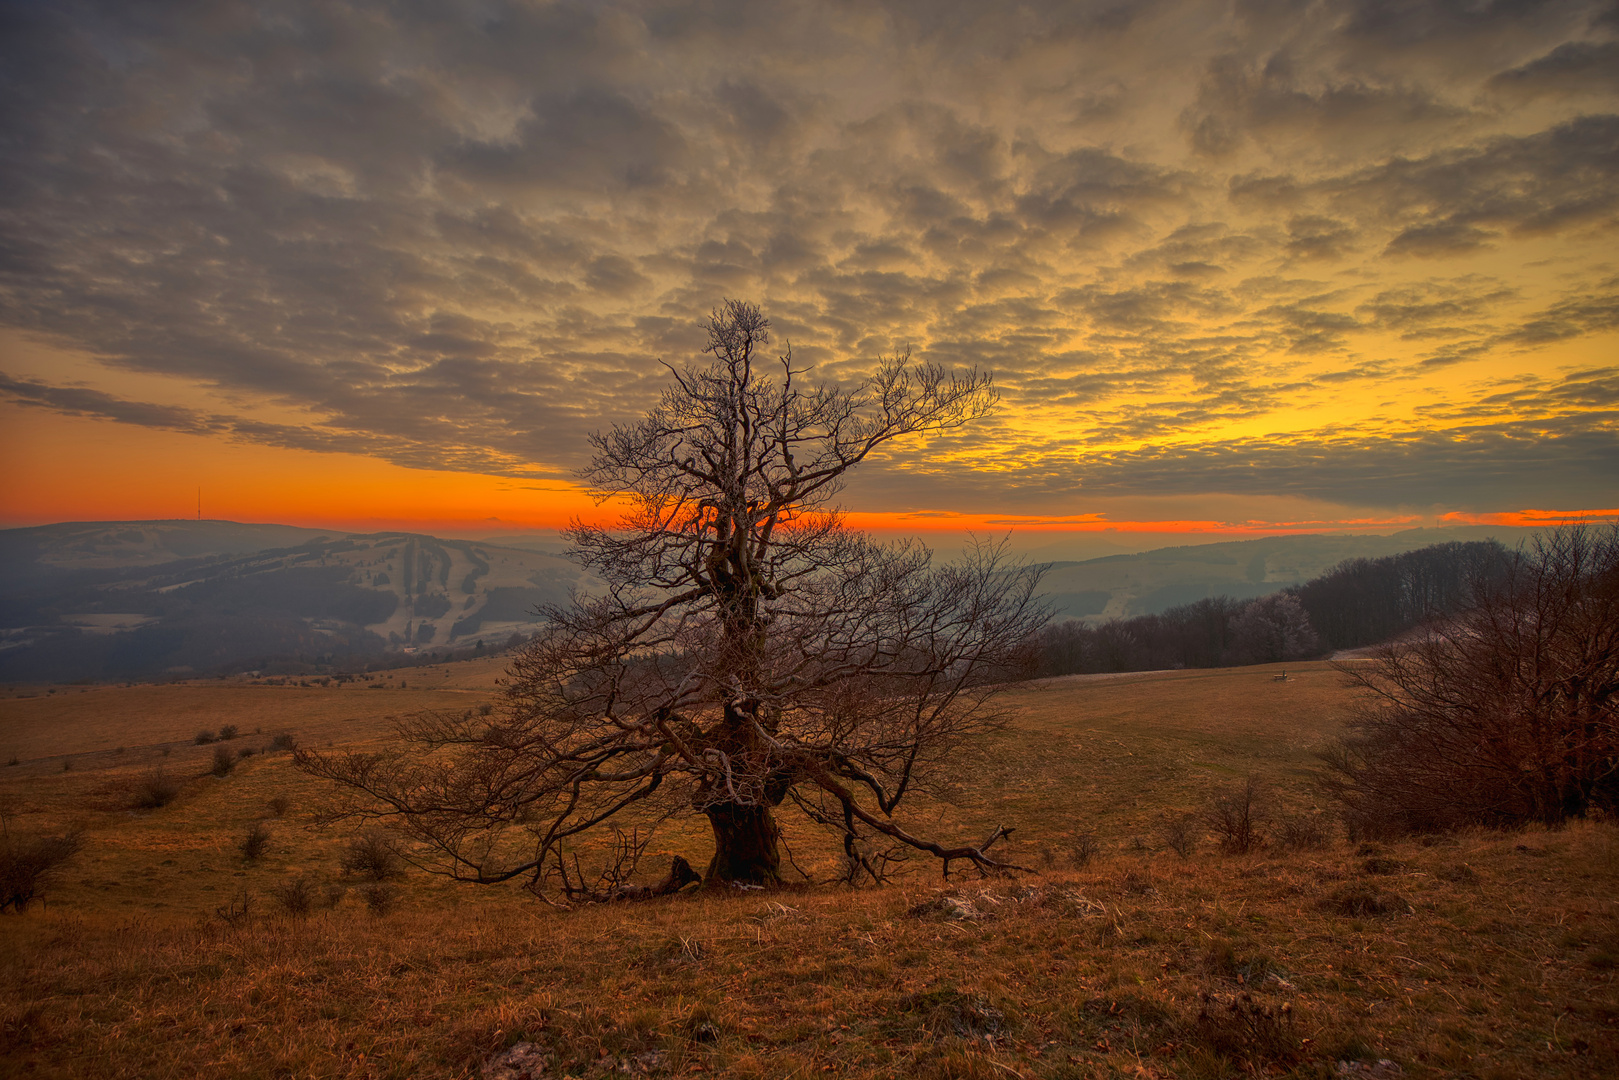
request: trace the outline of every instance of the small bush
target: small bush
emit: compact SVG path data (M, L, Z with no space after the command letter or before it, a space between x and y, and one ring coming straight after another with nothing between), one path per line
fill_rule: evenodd
M249 917L252 905L252 895L244 886L231 900L215 909L215 915L228 925L234 927L245 923Z
M237 754L238 759L244 759L253 756L256 752L254 748L250 746L244 746L238 749Z
M340 858L340 865L344 872L364 877L380 882L399 876L402 872L401 861L392 840L377 832L368 832L350 840Z
M211 770L212 774L217 777L223 777L228 775L234 770L237 760L234 754L226 747L220 746L215 748Z
M271 834L262 824L255 823L250 828L239 845L239 849L244 859L248 862L256 862L264 855L268 848Z
M1069 849L1070 858L1074 868L1082 868L1088 865L1100 851L1100 841L1094 832L1086 831L1078 834L1072 839Z
M291 752L296 746L296 741L294 737L291 733L281 733L274 737L271 742L269 749L273 751Z
M139 809L154 809L167 806L177 798L180 790L179 785L169 777L161 767L154 767L146 772L135 782L131 797L133 807Z
M290 808L290 800L285 794L279 794L269 799L267 805L272 815L276 818L284 818Z
M1253 777L1248 777L1243 784L1217 797L1203 818L1219 837L1222 850L1229 854L1238 855L1246 854L1264 845L1264 838L1260 831L1263 818L1261 789Z
M397 891L393 886L383 883L375 883L362 888L361 893L368 910L374 916L388 915L395 907L397 899Z
M54 872L82 848L82 838L77 832L66 835L28 838L7 836L0 843L0 913L10 908L20 913L38 896Z
M271 897L286 914L298 917L306 916L314 906L315 892L313 882L306 876L294 877L270 888Z
M1291 1004L1286 1002L1273 1006L1258 1001L1249 993L1216 996L1205 993L1200 995L1201 1008L1188 1033L1191 1038L1219 1055L1268 1071L1267 1066L1290 1066L1302 1058L1304 1045L1298 1034Z
M239 733L239 726L232 724L227 724L220 728L218 734L218 739L222 741L227 741L235 739Z
M211 730L201 730L194 737L194 743L197 745L205 745L210 744L216 741L216 734Z
M1165 827L1165 841L1173 852L1183 859L1189 858L1197 846L1196 819L1191 816L1184 816L1173 820Z

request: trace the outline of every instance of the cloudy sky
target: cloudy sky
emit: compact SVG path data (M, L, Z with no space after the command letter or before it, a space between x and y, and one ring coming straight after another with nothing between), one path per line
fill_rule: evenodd
M953 435L905 445L864 469L843 500L868 525L1231 532L1528 520L1526 514L1619 508L1619 4L1552 0L971 3L694 2L92 3L0 2L0 522L192 516L199 484L206 516L333 525L417 524L446 531L553 526L591 505L571 483L591 431L637 415L702 341L702 318L723 297L754 299L817 377L851 383L885 351L994 371L1003 402L995 416Z

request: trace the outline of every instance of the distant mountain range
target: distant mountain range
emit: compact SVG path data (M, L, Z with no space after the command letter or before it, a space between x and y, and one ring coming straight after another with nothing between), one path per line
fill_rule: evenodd
M572 589L590 590L594 583L576 564L549 552L405 533L352 534L275 525L178 520L76 523L0 531L0 681L54 681L123 679L272 667L294 670L353 665L401 654L501 644L536 628L538 605L565 601Z
M0 531L0 682L143 679L259 669L294 672L395 663L412 656L500 645L537 628L536 608L600 586L546 536L496 537L506 543L447 539L401 532L366 534L217 521L76 522ZM1215 594L1256 598L1305 581L1346 559L1394 554L1446 540L1498 537L1511 544L1518 529L1411 530L1388 536L1302 535L1179 547L1050 565L1043 587L1057 616L1096 621L1157 612Z

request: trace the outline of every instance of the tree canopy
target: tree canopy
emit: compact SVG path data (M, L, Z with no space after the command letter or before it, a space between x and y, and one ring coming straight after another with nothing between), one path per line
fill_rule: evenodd
M769 324L752 304L730 301L709 319L706 363L671 368L672 384L644 419L593 436L595 454L583 477L601 499L627 499L631 508L613 528L576 523L568 532L574 556L605 583L601 594L545 610L547 628L515 659L501 704L492 715L417 716L402 724L400 748L381 753L299 754L302 768L338 782L353 795L346 812L388 819L409 837L422 863L462 878L591 891L568 871L567 847L594 830L686 812L706 815L716 844L705 881L770 885L781 879L778 809L790 804L840 839L851 874L882 878L887 860L913 850L991 870L1003 865L987 850L1007 829L976 842L943 843L901 820L900 804L968 739L999 722L991 701L998 684L1027 670L1032 634L1047 618L1035 595L1040 570L1008 561L1000 544L980 543L941 565L917 542L882 543L846 528L832 504L846 473L893 439L954 428L985 416L997 401L990 375L950 372L896 353L856 389L805 385L788 349L773 366L762 362Z

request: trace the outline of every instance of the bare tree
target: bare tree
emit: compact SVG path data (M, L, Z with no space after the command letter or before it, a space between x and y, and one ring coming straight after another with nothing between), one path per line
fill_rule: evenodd
M778 809L788 802L841 836L846 858L880 875L894 853L873 859L874 839L990 870L1003 865L987 852L1005 828L976 843L943 844L902 823L895 813L927 771L999 719L989 703L997 684L1026 670L1032 634L1047 617L1034 595L1040 571L1008 562L1001 545L977 544L960 560L936 567L919 543L882 544L846 529L831 504L845 473L895 438L959 427L986 414L997 400L989 375L951 374L896 353L858 390L802 386L789 349L771 375L760 370L769 324L752 304L732 301L709 321L708 363L671 371L674 383L644 420L594 435L595 456L583 475L600 498L627 498L633 507L615 528L572 526L573 555L606 583L603 595L544 611L549 626L515 659L501 708L491 717L421 716L403 725L406 749L374 754L297 752L301 768L337 781L358 796L349 812L393 819L435 869L483 883L525 878L539 891L558 867L569 880L562 848L601 826L688 812L706 815L716 846L704 880L769 885L781 880Z
M1530 821L1554 823L1598 809L1619 809L1619 527L1572 526L1553 531L1510 558L1504 574L1478 580L1470 608L1431 626L1419 639L1384 645L1371 665L1340 665L1371 697L1346 738L1327 755L1326 787L1345 804L1352 830L1362 833L1441 829L1469 823L1504 825Z

